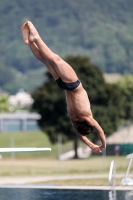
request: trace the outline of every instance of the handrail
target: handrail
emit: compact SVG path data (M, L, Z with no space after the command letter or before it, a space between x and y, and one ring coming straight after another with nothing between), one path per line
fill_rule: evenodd
M110 170L108 180L110 186L114 186L112 180L113 177L115 180L115 162L116 161L112 160L110 166Z
M109 184L111 187L110 191L109 192L109 199L112 200L116 200L116 192L115 187L116 183L115 180L116 182L115 178L116 170L115 162L116 161L112 160L110 166L110 170L108 180Z
M121 181L121 185L125 185L123 186L128 185L129 185L133 184L133 179L132 178L128 178L129 173L133 159L133 153L128 155L127 154L126 158L130 159L129 162L126 172L125 176Z
M127 154L127 158L130 158L129 162L126 173L125 178L125 180L128 176L131 166L133 158L133 153L128 155Z

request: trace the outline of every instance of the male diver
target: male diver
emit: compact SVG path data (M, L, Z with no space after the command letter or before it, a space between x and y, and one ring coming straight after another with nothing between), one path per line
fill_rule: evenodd
M67 111L70 117L74 130L77 135L84 143L90 147L95 154L98 154L102 152L106 147L106 141L103 129L101 127L98 123L93 117L90 106L90 102L87 93L83 87L81 82L78 78L75 72L71 66L67 63L58 55L51 51L48 47L42 40L39 34L33 24L29 21L26 21L22 27L22 33L23 39L25 44L28 44L35 57L44 63L48 69L51 74L54 78L56 82L59 87L65 90L66 99L67 107ZM95 128L99 137L101 141L101 145L99 146L91 142L86 136L90 133L92 132L93 128Z

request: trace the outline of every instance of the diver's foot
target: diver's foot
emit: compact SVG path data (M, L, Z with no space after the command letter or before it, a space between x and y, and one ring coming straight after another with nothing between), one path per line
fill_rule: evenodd
M30 32L29 37L29 41L32 42L36 42L39 38L40 37L36 29L33 24L29 21L27 22L29 29Z
M29 44L29 36L30 32L27 22L22 26L22 30L21 28L22 32L23 40L25 44Z

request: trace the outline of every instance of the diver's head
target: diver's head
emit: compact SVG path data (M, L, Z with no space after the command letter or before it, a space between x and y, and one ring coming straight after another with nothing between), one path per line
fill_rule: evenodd
M75 123L77 131L78 131L78 133L84 136L88 135L89 134L93 131L93 127L86 123L86 121L82 121L84 122L77 122Z

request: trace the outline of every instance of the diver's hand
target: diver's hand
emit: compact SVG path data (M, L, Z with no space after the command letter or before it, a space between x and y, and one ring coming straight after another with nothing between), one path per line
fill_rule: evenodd
M99 147L102 152L106 147L107 146L100 145Z
M102 153L102 148L99 147L101 146L95 145L94 145L92 149L93 153L98 154Z

